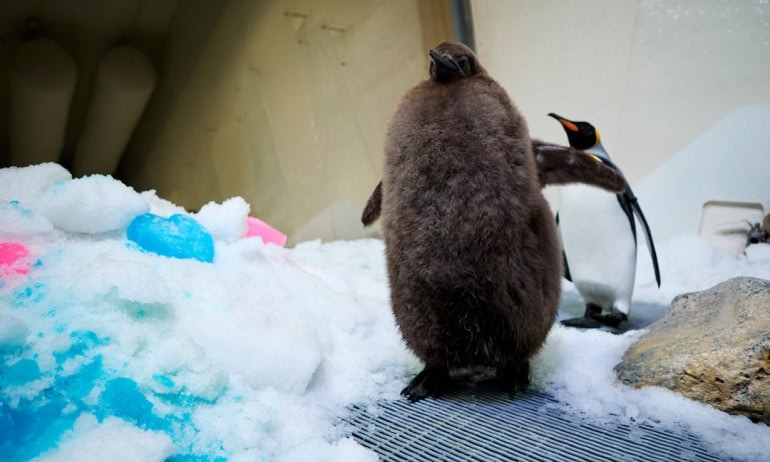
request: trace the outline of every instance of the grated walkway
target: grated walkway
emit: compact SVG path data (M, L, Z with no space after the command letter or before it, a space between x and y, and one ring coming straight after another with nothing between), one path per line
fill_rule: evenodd
M512 400L507 394L496 391L492 385L477 384L474 388L455 391L438 400L426 399L414 404L403 400L378 402L375 413L368 410L369 406L353 406L349 415L342 421L353 427L352 438L378 454L383 461L421 462L426 461L627 461L726 461L707 450L700 439L681 428L666 428L649 424L631 425L618 423L598 424L587 423L567 414L556 400L545 394L530 391L519 393Z

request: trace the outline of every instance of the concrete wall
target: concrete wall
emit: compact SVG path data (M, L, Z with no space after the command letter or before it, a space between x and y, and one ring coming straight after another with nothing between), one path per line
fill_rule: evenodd
M532 135L563 143L566 139L560 125L545 115L549 112L556 112L568 118L590 121L600 129L605 146L634 185L736 109L747 105L770 102L770 3L759 0L512 0L473 2L478 52L487 69L504 86L527 117ZM770 203L770 189L747 188L746 200L764 199ZM687 171L677 173L686 186L676 185L670 194L687 194ZM725 152L723 163L739 162L740 152ZM764 170L768 166L750 158L751 165ZM641 196L643 207L665 207L665 203L645 205ZM552 204L556 206L555 193L548 191Z
M59 162L69 168L91 97L96 66L106 51L117 44L131 44L150 56L159 76L155 91L126 149L117 177L139 190L155 189L159 195L194 211L209 201L221 201L238 194L251 204L253 214L289 234L290 243L313 238L332 239L359 237L365 234L359 220L363 204L380 178L383 140L388 121L404 91L426 76L428 48L451 37L451 17L447 0L182 0L1 0L0 5L0 166L7 165L8 84L7 63L14 47L23 40L26 18L38 18L45 34L61 44L74 59L79 76L67 123L67 135Z
M179 95L161 102L155 100L131 145L123 170L126 179L140 189L157 188L159 195L192 209L239 194L252 205L252 214L288 233L291 242L319 238L330 240L365 235L359 220L362 207L380 177L384 134L389 119L403 93L426 75L427 55L423 42L441 36L446 30L439 2L352 0L276 0L270 1L230 0L226 6L188 79L165 80ZM188 33L172 28L166 59L178 54Z
M99 61L110 48L117 45L132 45L148 55L154 63L158 63L169 28L177 9L178 0L1 0L0 5L0 166L6 165L8 144L8 125L9 81L8 69L13 50L24 39L27 20L33 17L40 25L40 34L56 41L74 59L77 69L77 80L69 113L61 161L66 164L70 161L72 150L82 130L92 94L94 78ZM209 15L210 20L216 20L216 14ZM194 0L191 4L202 3L202 0ZM204 41L207 36L201 31Z
M26 17L38 17L45 31L73 55L80 73L67 127L63 164L81 132L98 59L115 44L132 44L149 55L158 71L158 85L126 151L118 177L139 190L149 189L191 210L239 194L252 205L252 213L291 235L290 240L355 238L366 235L358 220L362 206L381 174L383 137L390 117L404 91L426 76L427 49L453 36L447 0L110 0L1 0L0 5L0 155L7 146L7 63L11 50L21 39ZM486 68L506 88L527 117L533 136L564 143L562 128L545 114L553 111L570 118L590 120L600 129L605 144L634 186L661 166L697 163L668 162L735 110L770 101L770 4L760 0L683 0L667 2L648 0L479 0L472 3L478 52ZM757 200L770 208L770 193L765 187L736 185L729 200ZM686 179L675 188L650 180L645 188L667 191L656 196L689 194L687 171L676 170L660 177ZM770 164L757 164L755 149L750 159L740 150L726 154L722 160L760 170ZM721 157L711 152L708 165L719 170ZM754 139L749 125L732 135ZM648 203L640 196L644 208L667 206ZM546 191L556 207L556 193ZM736 171L731 178L749 177ZM698 158L689 148L687 159Z

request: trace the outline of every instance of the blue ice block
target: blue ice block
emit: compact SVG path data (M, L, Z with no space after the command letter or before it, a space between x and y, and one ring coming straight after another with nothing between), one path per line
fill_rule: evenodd
M203 262L212 262L214 255L214 242L212 236L205 228L192 218L177 213L167 218L148 213L136 217L129 226L127 232L128 239L136 244L142 249L159 255L184 259L196 259Z

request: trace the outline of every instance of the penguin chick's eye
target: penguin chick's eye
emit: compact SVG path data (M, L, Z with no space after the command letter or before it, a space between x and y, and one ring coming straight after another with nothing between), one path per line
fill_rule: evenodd
M457 59L457 63L461 70L463 74L470 74L471 68L470 62L467 56L460 56L458 60Z

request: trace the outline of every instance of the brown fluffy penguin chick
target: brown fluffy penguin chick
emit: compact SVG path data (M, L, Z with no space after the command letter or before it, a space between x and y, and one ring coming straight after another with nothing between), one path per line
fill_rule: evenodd
M501 86L489 77L470 48L458 43L444 43L431 51L430 77L405 94L390 124L385 143L385 162L382 186L382 227L394 315L406 344L426 365L401 393L411 401L441 394L448 386L450 369L478 366L495 367L501 384L511 393L528 383L529 359L540 349L556 317L560 297L561 251L553 216L541 191L526 123Z

